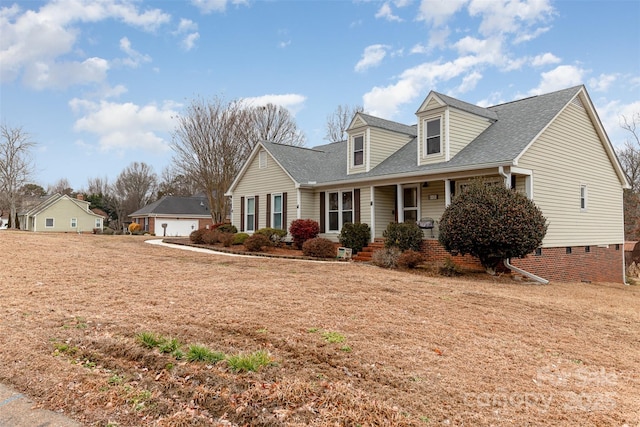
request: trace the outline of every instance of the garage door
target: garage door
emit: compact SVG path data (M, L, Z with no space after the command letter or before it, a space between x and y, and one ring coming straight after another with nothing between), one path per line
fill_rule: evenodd
M189 236L191 232L198 228L198 220L180 219L160 219L159 217L156 221L156 236L165 236L169 237L180 236ZM163 228L163 224L166 224L166 229Z

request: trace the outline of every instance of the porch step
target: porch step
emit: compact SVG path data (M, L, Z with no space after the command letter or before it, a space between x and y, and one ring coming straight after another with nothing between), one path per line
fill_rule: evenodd
M368 244L368 246L364 247L362 251L358 252L352 259L358 262L370 262L374 252L384 248L384 239L376 238L373 242Z

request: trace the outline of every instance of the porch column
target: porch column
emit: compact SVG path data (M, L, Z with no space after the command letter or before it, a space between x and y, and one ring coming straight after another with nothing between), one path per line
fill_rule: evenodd
M371 232L370 241L373 242L375 237L375 187L371 186L370 189L370 230Z
M398 223L402 223L404 222L403 197L403 191L402 186L401 184L397 184L396 194L397 198L397 208Z
M445 179L445 207L449 206L451 203L451 184L450 186L451 180L449 179Z

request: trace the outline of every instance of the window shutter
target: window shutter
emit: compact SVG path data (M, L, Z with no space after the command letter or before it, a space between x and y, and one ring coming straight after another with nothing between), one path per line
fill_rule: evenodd
M254 227L254 231L257 231L259 228L259 197L257 194L255 197L255 212L254 219L255 223Z
M266 204L265 227L271 227L271 217L270 219L271 213L271 194L267 194L266 197Z
M287 219L287 193L283 191L282 196L282 226L284 230L288 230Z
M353 193L354 213L354 223L360 223L361 221L360 189L354 189Z
M240 231L244 233L245 227L245 198L241 196L240 201Z
M320 233L325 233L326 231L326 222L325 218L326 214L326 207L325 192L321 192L319 193L320 197L320 210L319 219Z

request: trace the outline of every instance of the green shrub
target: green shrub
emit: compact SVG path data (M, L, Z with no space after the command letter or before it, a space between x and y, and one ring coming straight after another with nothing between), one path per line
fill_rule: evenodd
M305 241L312 239L318 236L320 230L318 222L314 220L310 219L297 219L292 222L290 226L289 231L293 239L295 245L298 249L302 249L302 246Z
M459 276L463 274L461 268L453 261L451 257L447 257L444 262L444 263L439 269L439 273L444 276L451 277Z
M271 365L272 359L268 352L260 350L247 355L242 354L229 356L227 360L228 365L233 372L254 372L258 370L263 366Z
M232 236L234 236L233 245L240 245L244 244L247 238L249 238L249 234L245 233L237 233Z
M189 237L191 242L195 244L204 244L203 236L205 232L209 231L208 230L204 228L200 228L202 229L193 230L195 231L191 232Z
M302 248L303 254L307 256L319 258L335 258L337 254L337 251L334 243L329 240L325 238L320 238L316 237L308 240L303 243Z
M270 240L264 235L260 234L253 234L245 240L244 245L247 250L253 252L260 252L264 250L264 248L270 246L271 244Z
M382 234L385 239L385 248L395 247L402 251L410 250L419 251L421 250L423 239L423 233L416 223L412 222L407 222L403 223L390 223Z
M229 247L233 244L235 235L233 233L225 232L220 232L218 235L219 242L222 243L224 247Z
M281 243L287 234L287 230L277 229L268 227L266 228L261 228L254 233L258 234L262 234L269 238L272 243L277 246Z
M224 223L215 228L215 229L221 232L226 233L230 233L234 234L238 232L237 228L233 225L228 223Z
M369 225L364 223L345 223L343 226L338 238L341 245L352 249L354 254L361 251L370 241L371 235L371 231Z
M423 253L411 250L408 250L401 253L397 261L398 267L407 269L411 269L415 268L421 264L425 261L425 257Z
M526 256L540 246L547 230L546 219L535 203L524 195L501 185L487 185L483 180L474 180L465 190L455 197L451 204L446 208L440 220L439 241L448 252L462 255L469 254L478 258L487 271L492 272L501 260Z
M374 265L385 268L396 268L398 264L398 260L402 252L396 247L388 247L374 252L372 256L371 261Z
M226 354L217 351L213 351L208 348L204 346L198 345L190 345L187 352L186 357L188 361L199 361L213 363L226 359Z

